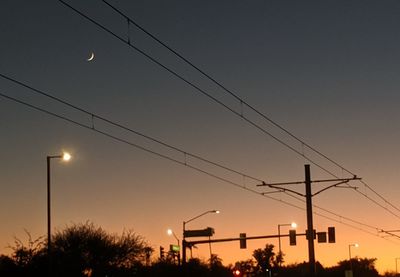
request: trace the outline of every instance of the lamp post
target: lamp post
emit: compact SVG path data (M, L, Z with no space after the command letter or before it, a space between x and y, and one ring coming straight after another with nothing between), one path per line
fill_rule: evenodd
M180 243L179 239L173 231L172 229L168 229L167 232L167 233L169 236L173 235L177 241L179 249L180 247ZM178 254L177 258L178 256L178 265L180 265L180 250L179 250Z
M298 225L294 222L286 224L278 224L278 234L279 246L279 250L278 254L279 254L283 253L281 251L281 238L280 227L283 226L291 226L291 228L296 228L297 226ZM281 261L280 259L279 264L281 267Z
M398 274L398 270L397 261L400 260L400 258L395 258L395 262L396 272L396 277Z
M66 152L62 153L64 154L58 155L47 156L47 209L47 243L48 265L49 276L51 276L51 223L51 192L50 187L51 189L50 167L51 159L61 159L65 161L69 161L71 159L71 155Z
M182 248L182 264L185 264L186 262L186 245L185 234L185 230L186 224L205 215L209 213L214 213L218 214L221 212L218 210L210 210L205 212L204 212L186 221L183 221L183 231Z
M297 228L297 224L294 222L291 223L279 224L278 225L278 234L279 246L279 250L278 254L282 255L281 242L281 226L289 226L294 229L295 228ZM282 263L282 262L280 259L279 264L280 267Z
M351 258L352 260L351 255L351 247L353 246L357 248L358 246L359 248L359 244L357 243L353 243L355 244L349 244L348 249L349 247L349 258L350 266L350 270L353 271L352 263Z

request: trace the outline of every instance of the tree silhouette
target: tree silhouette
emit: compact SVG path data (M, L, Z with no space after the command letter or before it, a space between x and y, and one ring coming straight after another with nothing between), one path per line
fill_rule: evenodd
M241 271L240 272L248 274L250 274L256 271L257 271L257 267L255 266L254 261L253 259L247 259L249 260L244 260L236 262L234 266L232 267L232 271L237 269Z
M338 268L343 271L352 268L354 273L354 276L371 277L379 276L379 275L375 267L376 258L359 258L355 257L357 258L352 258L351 261L347 260L342 261L338 262ZM351 267L350 265L351 262Z
M275 258L275 253L273 252L274 246L275 245L270 244L266 244L264 249L260 248L253 251L253 256L257 263L257 271L266 272L267 269L271 269L272 267L277 265L277 262Z
M53 269L58 276L90 276L94 277L99 276L112 276L120 272L132 269L146 263L146 257L147 259L151 248L144 242L143 238L130 231L125 232L120 236L109 234L101 228L95 226L91 223L68 226L65 230L57 232L53 237L53 249L52 253L54 262Z

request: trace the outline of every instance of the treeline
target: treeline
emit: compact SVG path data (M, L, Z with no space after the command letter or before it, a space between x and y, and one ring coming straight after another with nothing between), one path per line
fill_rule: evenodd
M284 254L275 255L273 245L268 244L262 249L253 250L253 257L245 261L239 261L232 265L224 266L218 255L213 255L209 261L201 261L197 259L191 259L184 265L178 265L176 257L171 251L163 258L152 259L155 250L140 236L130 230L119 235L111 234L91 223L72 225L52 235L50 252L45 238L33 240L27 232L28 242L24 244L21 240L16 238L10 255L0 255L0 276L5 277L51 276L64 277L94 277L161 276L189 276L193 277L202 276L207 277L222 276L278 276L283 277L294 276L299 277L308 276L308 263L280 266L283 262ZM317 269L318 277L345 277L345 271L353 268L354 276L371 277L380 277L375 267L375 259L361 259L355 258L350 261L340 261L337 266L326 268L317 263ZM387 273L383 276L397 276L392 273Z

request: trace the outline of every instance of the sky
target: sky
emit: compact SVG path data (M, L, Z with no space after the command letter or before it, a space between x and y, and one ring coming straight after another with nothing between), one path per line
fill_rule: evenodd
M220 214L207 214L187 224L188 229L215 228L214 238L238 237L240 232L252 236L277 234L278 224L297 222L299 234L306 229L305 203L284 193L260 194L273 191L245 175L270 183L304 181L304 164L311 164L312 179L350 178L355 174L364 182L352 181L348 185L358 188L332 188L313 197L315 230L323 232L333 225L336 229L336 244L316 244L316 259L327 267L349 258L349 245L357 242L361 247L351 248L352 256L376 258L379 271L394 271L400 240L386 236L377 230L398 230L400 215L398 196L400 149L399 109L400 5L399 1L235 1L180 1L172 0L108 1L113 5L264 115L295 136L298 141L230 95L141 32L102 1L96 0L66 2L109 29L122 40L108 33L58 1L2 1L0 31L2 39L0 46L0 93L68 118L90 127L85 128L0 96L0 168L0 253L9 253L14 237L27 240L26 229L34 238L46 235L46 156L69 151L73 158L67 163L51 159L52 230L57 231L73 224L90 221L112 233L133 230L146 239L155 250L177 242L165 232L170 227L181 239L182 223L208 210L220 209ZM212 253L219 255L225 264L251 258L252 251L269 243L277 245L277 239L248 241L246 249L239 249L239 242L212 244ZM305 237L298 237L297 246L289 246L288 238L281 238L286 263L297 263L309 260ZM230 111L150 60L127 44L128 37L131 45L143 51L226 106ZM4 75L90 112L84 114L9 80ZM169 149L104 121L99 116L181 150ZM207 260L211 253L208 244L193 250L193 256ZM193 154L241 173L236 174L199 161ZM314 193L333 183L313 184ZM286 187L304 194L304 184ZM312 152L308 145L322 153L337 165ZM133 144L144 147L154 153L136 148ZM281 227L281 232L287 234L289 227ZM93 51L95 59L87 61Z

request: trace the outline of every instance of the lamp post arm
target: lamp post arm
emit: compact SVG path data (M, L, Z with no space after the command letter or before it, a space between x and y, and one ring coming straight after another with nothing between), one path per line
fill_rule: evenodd
M215 211L207 211L197 216L186 221L184 221L184 225L200 217L205 215L206 214L214 212Z

